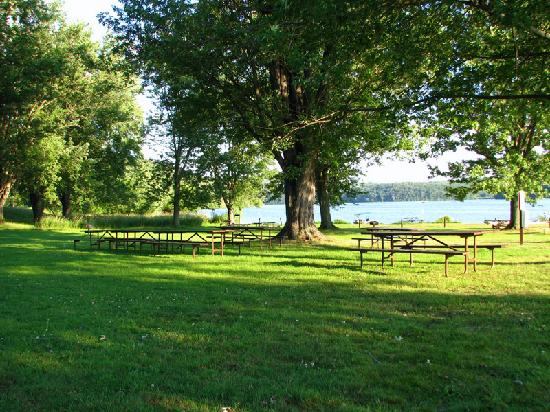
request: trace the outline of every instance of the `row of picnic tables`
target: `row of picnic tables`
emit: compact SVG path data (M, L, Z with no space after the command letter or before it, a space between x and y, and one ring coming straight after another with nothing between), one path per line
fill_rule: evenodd
M166 251L191 247L194 256L200 247L209 247L213 256L217 251L223 256L225 247L229 244L238 246L240 251L241 245L245 243L249 245L257 240L260 244L267 242L271 247L274 240L283 241L275 236L280 229L271 225L262 226L254 224L252 225L231 225L210 229L157 229L153 230L147 229L89 229L85 231L89 238L90 246L100 249L105 243L109 249L117 249L122 245L127 249L142 249L144 245L150 246L153 251Z
M464 256L464 272L468 272L468 267L471 262L475 272L477 268L477 257L479 248L491 250L491 265L494 266L494 250L502 245L490 244L478 245L478 238L486 232L479 230L432 230L393 228L368 228L360 232L369 237L358 237L352 239L357 240L357 248L353 249L360 252L361 268L363 264L363 254L370 252L380 252L382 267L387 259L393 265L395 253L407 253L410 257L410 264L413 264L413 253L444 255L445 259L445 275L448 275L448 259L453 256ZM452 240L460 238L463 242L453 244ZM370 242L370 247L362 247L362 242Z

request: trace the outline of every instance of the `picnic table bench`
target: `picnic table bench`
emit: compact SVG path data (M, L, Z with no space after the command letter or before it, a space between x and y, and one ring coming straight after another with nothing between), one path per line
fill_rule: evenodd
M413 263L412 256L413 253L425 254L444 255L445 259L444 261L445 269L445 276L448 276L448 261L449 257L454 256L464 256L466 252L450 250L437 250L415 249L404 249L394 248L390 249L374 248L352 248L351 250L360 252L360 268L363 268L363 254L370 252L381 252L381 264L383 268L387 258L386 253L392 255L396 253L406 253L410 254L410 260L409 260L411 267Z

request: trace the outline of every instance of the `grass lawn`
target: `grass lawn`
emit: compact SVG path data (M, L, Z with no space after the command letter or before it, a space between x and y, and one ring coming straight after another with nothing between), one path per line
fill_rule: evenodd
M193 260L190 255L151 256L88 250L83 240L78 251L72 251L73 232L41 231L24 225L6 224L0 228L0 411L158 411L216 411L229 406L232 411L509 410L548 410L550 399L550 229L527 234L525 246L519 247L517 233L502 232L483 235L480 243L504 243L508 246L496 252L497 266L479 265L477 272L462 273L462 259L451 258L449 278L443 277L443 256L418 256L410 269L407 255L398 256L396 266L382 269L373 260L360 272L358 253L345 250L359 230L348 227L331 233L324 244L288 244L272 249L244 248L242 257L230 249L224 257L204 253ZM490 261L490 252L480 251L481 260Z

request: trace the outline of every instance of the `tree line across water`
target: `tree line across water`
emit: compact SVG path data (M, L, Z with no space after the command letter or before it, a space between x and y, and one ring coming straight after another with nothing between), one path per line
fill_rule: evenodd
M217 1L121 0L111 13L102 14L101 20L112 32L102 44L94 43L87 28L66 23L56 4L38 0L7 0L0 3L0 222L4 203L30 202L37 223L47 208L60 210L61 215L170 210L177 226L181 210L225 204L231 221L236 209L262 201L267 193L284 199L287 220L283 233L290 238L312 239L321 236L314 223L313 204L320 203L322 228L332 227L330 207L358 195L359 164L405 150L423 158L462 148L474 153L476 159L451 163L446 171L433 168L432 173L450 179L449 193L460 200L476 192L500 194L511 201L511 222L516 221L516 198L521 189L533 199L545 195L550 176L549 105L550 31L545 4L536 0L505 2L430 0L386 2L319 1L307 2L281 0L238 2ZM135 99L144 86L157 100L156 110L145 120ZM141 147L146 144L160 152L156 160L145 159Z

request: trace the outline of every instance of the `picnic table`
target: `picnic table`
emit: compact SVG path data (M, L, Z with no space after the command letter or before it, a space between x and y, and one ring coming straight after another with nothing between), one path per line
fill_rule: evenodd
M90 246L96 246L100 248L101 244L107 242L110 249L113 242L116 249L119 243L124 243L127 249L131 245L139 244L140 248L144 244L150 244L153 248L157 247L160 253L161 246L165 246L166 250L170 247L189 245L193 247L193 256L199 245L206 245L211 247L211 251L213 256L218 250L223 257L226 236L233 230L215 229L211 230L205 229L156 230L138 229L89 229L84 232L89 235L90 242Z
M359 250L361 254L361 266L362 264L362 254L369 251L380 252L382 255L382 267L386 259L390 259L392 266L395 253L410 253L410 263L412 264L412 253L436 254L445 255L445 274L447 274L447 262L449 257L459 255L464 256L464 272L468 272L468 264L473 262L473 268L475 272L477 268L477 253L478 247L490 248L492 252L492 263L494 266L494 249L500 247L500 245L486 245L478 246L478 237L483 235L485 231L475 230L436 230L402 229L387 228L377 229L372 228L361 232L364 234L369 234L372 238L355 238L358 242L358 248L353 250ZM361 248L361 240L371 240L371 248ZM449 242L450 239L459 237L463 240L463 244L454 244ZM374 248L372 244L374 238L379 239L381 244L381 248ZM473 251L473 258L470 257L470 246ZM426 246L426 241L430 241L433 243Z
M486 224L491 225L492 229L504 229L508 227L510 221L506 219L487 219L483 221Z
M268 225L264 226L253 224L255 225L244 225L235 225L221 226L220 230L231 230L231 235L228 241L232 243L239 241L243 242L248 240L249 244L253 241L259 241L260 245L264 241L269 242L269 245L272 246L272 240L278 237L276 235L280 229L279 227ZM279 238L279 242L280 244L283 238Z

